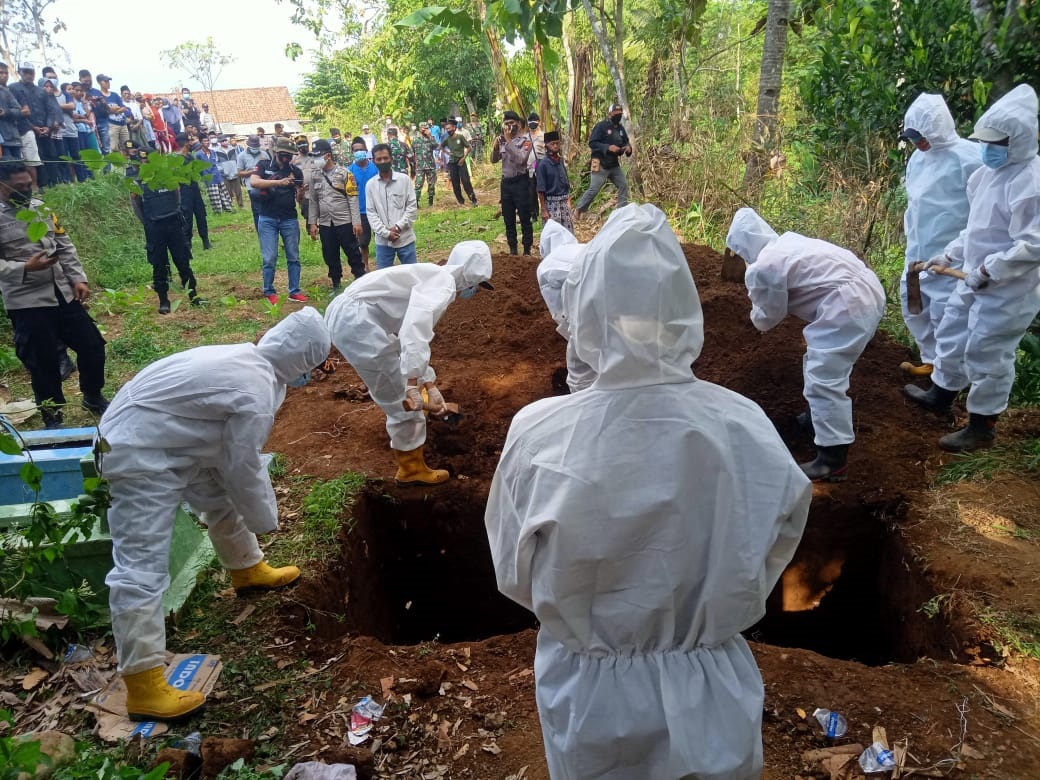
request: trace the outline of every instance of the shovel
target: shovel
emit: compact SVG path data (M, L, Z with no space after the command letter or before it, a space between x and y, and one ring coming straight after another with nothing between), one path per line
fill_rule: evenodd
M911 265L908 271L906 280L907 296L907 309L912 315L921 313L923 306L920 283L920 274L925 268L925 262L918 262ZM963 272L956 269L936 267L929 270L930 273L937 273L963 280L967 275Z
M743 259L738 255L734 253L727 247L724 252L720 278L724 281L740 283L744 283L747 266Z

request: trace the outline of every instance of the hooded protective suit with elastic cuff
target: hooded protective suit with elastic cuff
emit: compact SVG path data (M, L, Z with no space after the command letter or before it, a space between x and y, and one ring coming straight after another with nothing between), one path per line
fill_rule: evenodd
M165 636L161 599L169 584L169 549L176 510L183 499L200 515L223 567L244 570L264 559L255 536L278 528L277 505L267 469L260 452L270 433L276 412L285 396L285 384L323 362L330 352L330 337L320 314L310 307L291 314L268 331L257 345L202 346L179 353L150 364L119 390L99 425L99 434L112 449L102 457L103 476L109 481L112 498L109 521L113 543L113 568L107 578L120 673L131 674L164 664Z
M953 118L942 96L925 93L916 98L906 112L903 127L917 130L931 145L927 151L916 150L911 154L906 171L905 181L908 203L904 218L906 240L906 266L943 254L948 243L958 236L967 223L969 208L966 186L969 178L982 164L977 144L957 135ZM922 363L935 364L935 331L942 317L946 302L958 282L954 277L924 272L919 276L923 306L919 314L911 314L907 307L906 272L905 268L900 283L900 296L904 321L918 345ZM959 262L951 267L959 268Z
M769 331L791 313L809 324L802 330L808 347L803 362L803 393L809 405L817 446L831 446L849 444L854 441L851 400L847 394L851 372L856 361L874 334L884 312L885 300L884 291L875 273L847 249L789 231L780 237L752 208L741 208L735 215L727 237L727 246L751 264L744 275L752 305L751 321L759 331Z
M961 280L951 295L936 335L937 355L932 382L950 391L972 386L967 399L968 412L984 415L998 415L1006 409L1014 377L1014 362L1017 345L1040 308L1040 159L1037 155L1038 103L1035 91L1029 85L1020 85L998 100L976 123L976 129L993 128L1009 138L1009 160L998 168L980 167L968 182L970 212L966 228L944 250L969 273L985 267L990 280L987 286L975 292Z
M522 409L513 420L491 489L485 518L500 591L533 611L541 623L535 660L536 696L552 780L711 779L757 777L762 767L761 726L763 688L756 662L740 633L764 615L766 598L796 549L807 516L811 487L760 408L742 396L694 377L691 368L704 340L699 298L681 249L662 212L652 206L628 205L611 216L563 287L563 306L577 355L597 373L590 388L574 395L541 400Z
M563 314L562 297L562 288L568 276L581 261L584 256L585 245L577 243L569 231L560 228L571 240L554 241L551 254L547 253L545 243L545 234L548 229L548 224L542 235L542 259L537 268L537 277L540 291L552 318L557 323L557 331L568 343L566 352L567 372L567 384L572 394L588 387L595 378L595 372L586 364L577 357L570 342L570 333L568 321Z
M373 400L387 416L386 428L393 450L410 451L424 445L426 437L426 419L421 411L409 412L402 407L409 378L417 378L419 383L436 381L436 373L430 364L430 346L436 325L458 293L488 281L492 273L492 261L488 245L481 241L462 241L453 248L445 266L426 263L392 267L368 274L354 282L327 306L325 316L334 344L354 368L365 383Z

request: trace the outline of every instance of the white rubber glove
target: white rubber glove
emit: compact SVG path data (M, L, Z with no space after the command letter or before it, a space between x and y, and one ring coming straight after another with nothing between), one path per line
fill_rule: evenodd
M405 406L410 411L421 411L423 408L423 401L419 386L408 386L406 390Z
M436 414L440 414L444 411L445 401L439 389L433 383L427 383L425 387L428 397L430 411Z
M952 260L945 254L934 257L928 260L925 265L925 270L929 270L933 268L950 268Z
M973 290L979 290L987 286L991 280L984 267L981 267L969 273L965 280L966 285Z

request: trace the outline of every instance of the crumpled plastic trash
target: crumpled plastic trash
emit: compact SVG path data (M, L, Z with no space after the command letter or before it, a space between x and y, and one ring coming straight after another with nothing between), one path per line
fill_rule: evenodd
M848 726L846 719L840 714L826 709L818 708L813 713L813 717L819 722L828 738L840 738L846 734Z
M67 664L72 664L84 662L93 658L93 654L88 646L80 644L70 644L67 649L63 658L63 662Z
M283 780L357 780L356 768L352 765L346 764L336 764L328 765L316 760L295 764L285 776Z
M894 753L879 742L875 742L867 747L859 757L859 763L862 769L866 773L870 773L885 772L895 768L896 764Z
M365 696L353 707L350 720L350 728L347 736L351 745L356 746L367 740L374 723L380 719L384 709L384 705L379 705L369 696Z

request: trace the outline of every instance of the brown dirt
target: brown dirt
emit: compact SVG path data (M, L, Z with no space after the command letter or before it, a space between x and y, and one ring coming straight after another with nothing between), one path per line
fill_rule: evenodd
M467 420L455 431L431 422L426 454L429 464L450 470L452 482L433 490L396 488L382 413L359 392L360 380L345 362L327 379L288 393L267 447L288 457L292 472L330 479L350 469L374 478L355 509L353 531L342 533L343 556L297 588L282 617L292 627L315 626L308 652L315 660L334 658L332 690L301 695L297 741L311 740L309 755L330 762L343 753L344 714L363 693L379 696L383 678L393 678L394 703L376 731L381 749L372 756L375 776L505 778L526 768L526 778L547 778L533 695L533 633L526 615L495 594L482 518L487 491L511 417L526 403L559 392L565 351L537 291L534 260L495 256L495 291L452 306L439 324L432 357L446 398L461 403ZM968 744L986 758L964 760L978 777L1031 778L1040 759L1039 734L1035 666L1023 661L988 667L987 661L1003 662L984 626L965 607L928 619L919 608L935 596L959 590L985 594L996 607L1036 611L1038 594L1036 532L1040 493L1017 478L928 492L927 484L944 457L934 442L951 426L904 403L898 367L908 350L879 334L856 365L851 388L857 434L847 483L817 487L803 544L770 601L768 617L749 632L767 684L765 735L767 778L810 776L799 761L801 751L822 744L814 722L804 723L795 711L826 707L842 711L850 721L849 738L869 743L869 726L884 725L891 739L907 738L918 766L947 759L960 739L962 719L956 707L967 701ZM812 454L812 440L796 432L790 420L801 408L801 324L790 319L766 335L752 328L745 289L718 281L721 257L706 247L686 247L705 315L705 347L694 368L698 376L745 394L761 405L800 460ZM1008 428L1031 433L1038 427L1036 415L1020 413Z

